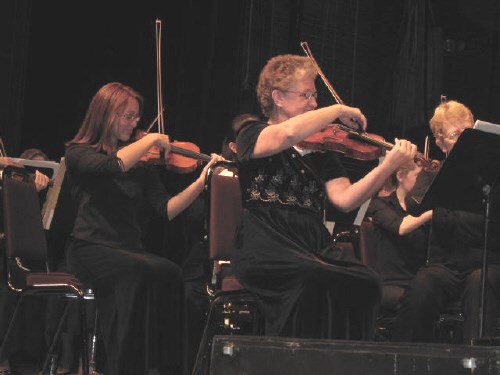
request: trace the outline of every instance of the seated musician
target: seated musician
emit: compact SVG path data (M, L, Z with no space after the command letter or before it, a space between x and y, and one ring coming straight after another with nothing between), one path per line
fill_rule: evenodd
M400 167L391 177L391 186L396 186L396 190L386 196L378 196L372 199L367 212L367 216L375 224L376 252L376 262L374 266L382 283L382 298L380 306L380 319L390 321L399 306L399 301L408 285L418 271L426 262L428 237L430 227L429 223L432 217L432 211L428 211L418 216L408 214L406 204L406 197L415 185L416 179L422 168L412 161Z
M375 194L392 172L402 164L414 158L417 149L410 142L399 139L380 165L352 185L335 153L306 152L293 148L296 144L337 120L354 127L358 123L366 128L366 119L359 109L338 105L317 109L315 80L318 74L315 66L307 57L295 55L279 55L269 60L260 74L257 95L266 121L249 121L242 126L236 140L238 169L244 208L241 221L236 237L233 259L233 269L240 282L256 296L265 319L265 334L270 335L321 338L340 338L367 339L372 337L374 314L380 297L380 287L375 273L352 256L335 247L330 234L323 223L324 199L328 198L335 206L343 211L353 210ZM347 336L345 319L350 310L351 330Z
M481 271L484 240L484 215L456 210L452 210L438 207L434 208L429 243L429 260L428 265L420 269L408 287L403 297L393 333L393 340L412 342L427 342L432 340L433 324L439 313L453 301L460 300L464 317L463 342L470 343L478 334ZM464 104L454 101L448 101L438 105L429 123L437 145L446 155L450 152L464 129L473 127L474 122L472 112ZM484 324L485 336L497 335L500 290L500 269L499 232L493 230L489 258L486 303L486 314ZM493 215L491 227L498 228L498 208L492 211Z
M92 286L95 293L106 358L105 375L147 374L151 371L162 375L183 373L184 286L180 267L165 258L146 252L141 241L141 215L148 206L157 214L171 220L188 207L204 188L205 173L210 165L219 157L214 155L196 180L175 196L169 195L153 167L140 160L153 146L169 151L170 143L167 134L151 133L136 141L129 142L142 114L143 98L133 89L115 81L101 87L92 99L82 124L75 137L67 143L65 157L67 168L66 177L70 180L78 206L77 216L67 250L68 266L77 276Z

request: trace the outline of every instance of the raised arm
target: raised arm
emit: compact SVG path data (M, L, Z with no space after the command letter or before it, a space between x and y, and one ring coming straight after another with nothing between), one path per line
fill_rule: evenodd
M157 147L162 150L166 150L165 151L166 156L169 152L170 144L168 135L163 134L159 133L149 133L140 139L118 150L117 155L122 161L124 171L127 171L135 165L141 158L145 154L153 147Z
M335 104L331 106L309 111L293 117L285 121L266 127L260 134L257 140L252 157L257 158L265 157L275 154L296 144L311 135L319 131L337 119L339 119L345 124L355 127L358 120L366 128L366 119L359 109L342 105Z
M368 199L374 196L390 175L400 166L415 158L416 150L416 146L409 141L396 139L395 145L386 155L382 163L352 185L348 178L343 177L328 181L326 184L326 189L328 197L335 206L342 211L348 212L358 207Z

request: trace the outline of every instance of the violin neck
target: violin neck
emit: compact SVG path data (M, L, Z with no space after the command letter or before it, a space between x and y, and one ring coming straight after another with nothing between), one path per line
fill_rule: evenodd
M208 155L183 148L178 146L172 145L171 144L170 150L171 152L184 156L204 161L208 161L207 162L211 160L211 157Z
M385 148L388 150L392 149L394 146L393 144L376 138L371 137L365 133L360 133L343 124L334 124L337 126L341 129L345 131L349 136L349 137L357 139L357 140L372 144L373 145Z
M371 137L368 135L363 133L359 133L349 128L345 129L348 133L349 137L364 141L364 142L381 147L382 147L388 150L392 149L394 146L394 144L378 139Z

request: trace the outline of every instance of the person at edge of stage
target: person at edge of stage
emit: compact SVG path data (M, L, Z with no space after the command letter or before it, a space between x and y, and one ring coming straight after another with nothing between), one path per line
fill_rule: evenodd
M259 117L253 114L249 113L244 113L239 115L238 115L233 118L222 142L221 154L224 159L236 162L237 158L236 137L243 124L249 121L255 121L259 120Z
M357 182L352 185L335 153L309 152L293 146L337 120L351 127L361 126L366 129L366 119L359 109L337 104L317 109L317 94L315 83L318 73L313 63L306 57L295 55L279 55L270 59L261 71L257 87L257 96L267 121L250 121L242 125L236 140L238 169L244 209L236 237L232 262L234 271L240 282L257 297L265 321L264 334L308 338L333 338L372 339L375 312L380 298L380 285L375 273L350 254L344 253L334 246L331 236L323 223L324 201L326 197L339 209L346 212L355 209L377 192L388 177L401 165L413 159L416 153L416 146L405 140L396 139L394 147L386 155L382 163ZM348 317L350 332L346 333Z
M377 196L372 199L368 208L365 219L373 221L376 241L376 260L373 267L379 276L382 284L382 296L379 313L377 318L379 323L389 327L389 337L391 324L399 307L399 301L408 285L421 267L425 265L427 254L428 240L432 210L427 211L418 216L411 215L407 212L406 197L412 191L418 175L423 169L413 161L402 166L390 177L391 181L390 185L396 187L395 191L385 196Z
M184 296L183 280L180 267L165 258L146 252L141 242L142 217L147 205L158 215L172 219L188 207L203 190L206 171L210 165L220 157L214 154L197 179L174 197L169 195L154 168L140 159L154 146L169 152L170 142L167 134L151 133L138 140L129 142L143 112L143 97L130 87L118 82L111 82L101 87L91 100L82 124L75 137L66 144L65 160L73 194L79 205L73 230L67 246L68 267L80 278L91 285L95 293L106 358L105 375L181 374L185 371L183 362Z
M470 344L473 338L477 337L479 329L479 310L482 258L484 243L484 215L468 212L437 207L433 211L428 251L429 255L428 265L420 269L404 294L394 328L393 337L394 341L417 342L425 342L434 341L433 324L440 312L454 301L460 300L464 317L462 337L463 343ZM437 106L430 121L430 127L435 139L436 145L447 155L453 148L464 129L473 127L474 121L472 112L468 107L458 101L446 101ZM498 231L491 231L490 243L486 301L486 315L484 323L484 332L486 336L497 335L500 289L500 240ZM492 208L491 228L498 228L498 205Z

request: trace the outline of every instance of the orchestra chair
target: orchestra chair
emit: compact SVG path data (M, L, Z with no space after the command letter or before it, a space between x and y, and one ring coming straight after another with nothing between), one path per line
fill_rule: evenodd
M359 225L354 224L348 229L334 233L333 238L335 245L345 251L350 251L354 253L355 257L376 272L377 256L377 236L375 226L370 217L364 217ZM391 335L391 328L396 311L387 311L381 309L377 312L374 336L375 341L390 341Z
M263 321L258 309L256 299L239 282L232 272L231 265L231 254L233 246L233 241L237 226L240 220L242 209L242 203L236 163L227 161L222 161L214 164L207 174L205 187L206 191L205 222L208 253L212 269L210 278L207 282L207 291L210 303L205 327L199 347L192 375L208 374L210 363L210 354L213 336L217 334L221 335L246 334L259 335L263 334Z
M25 297L34 296L58 297L79 302L79 315L81 331L81 356L83 375L89 375L87 330L86 301L94 298L92 290L74 275L66 272L51 272L48 267L48 248L46 234L42 224L39 197L34 185L32 175L20 168L8 166L1 171L1 183L3 208L4 232L4 252L3 256L6 282L8 288L18 295L16 306L0 348L0 360L5 358L5 349L9 344L9 340L21 303ZM44 374L47 368L64 322L70 304L67 303L62 317L59 322L40 374Z
M375 225L372 221L370 217L365 217L357 230L357 247L360 261L375 271L377 270L378 252L378 248L377 244L378 238ZM375 339L378 341L390 341L391 337L391 330L396 314L396 309L380 308L376 318L375 335ZM400 297L392 296L395 298L400 298L403 294L402 290ZM395 307L398 302L394 302Z

